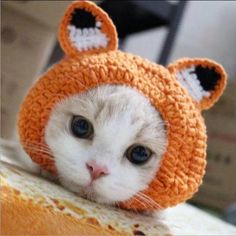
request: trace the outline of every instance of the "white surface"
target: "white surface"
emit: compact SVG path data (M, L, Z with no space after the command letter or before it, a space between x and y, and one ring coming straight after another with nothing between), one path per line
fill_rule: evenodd
M33 199L35 203L41 198L41 206L46 206L54 204L51 200L52 198L56 198L65 208L62 213L71 213L75 218L80 219L83 217L95 217L103 227L110 225L114 228L120 229L125 232L132 232L133 225L138 224L140 225L139 230L143 231L147 235L204 235L236 235L236 227L226 223L210 215L187 204L181 204L168 210L162 215L145 215L137 214L102 205L99 205L78 197L62 188L61 187L34 176L25 173L19 170L15 171L13 167L9 168L8 165L1 163L2 183L20 191L22 196L27 199ZM68 202L68 204L82 209L83 215L79 214L70 207L68 207L62 203ZM55 212L60 210L54 207Z
M181 204L177 206L168 210L167 209L166 220L163 222L166 222L174 235L205 235L203 236L210 235L236 235L236 227L226 223L215 217L209 215L209 214L187 204Z

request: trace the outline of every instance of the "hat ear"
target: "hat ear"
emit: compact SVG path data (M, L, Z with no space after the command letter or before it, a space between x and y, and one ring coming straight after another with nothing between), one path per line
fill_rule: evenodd
M223 67L219 64L212 60L203 58L185 58L178 60L168 66L169 71L172 73L181 84L188 92L191 96L194 101L199 107L202 110L210 108L221 96L223 92L226 85L227 76L225 71Z
M101 9L91 2L85 1L74 1L68 8L65 13L60 25L59 30L59 41L62 48L66 54L70 56L74 56L80 54L91 54L109 51L110 50L117 50L117 34L116 29L108 15Z

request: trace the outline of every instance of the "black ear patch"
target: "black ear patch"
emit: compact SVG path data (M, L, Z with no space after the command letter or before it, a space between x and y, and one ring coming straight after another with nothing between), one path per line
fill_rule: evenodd
M216 85L220 79L220 74L217 73L214 67L210 68L199 65L200 66L196 66L195 70L195 74L197 75L198 80L199 80L201 85L205 91L210 91L214 90L214 89Z
M72 18L70 22L70 24L75 26L77 29L90 28L95 28L96 24L96 19L91 13L86 11L82 9L75 9L73 13L72 14Z

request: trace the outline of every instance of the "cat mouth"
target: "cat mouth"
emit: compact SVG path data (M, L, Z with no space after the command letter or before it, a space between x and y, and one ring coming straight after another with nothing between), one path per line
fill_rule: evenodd
M97 193L91 183L90 185L88 185L84 187L83 188L81 192L83 197L91 201L95 202L99 202L98 199L99 199L103 196L99 196L99 194Z
M63 180L59 178L59 180L60 184L61 184L67 188L78 196L91 201L94 202L103 204L112 205L116 202L114 201L100 192L99 189L96 189L94 180L89 182L90 183L84 184L78 184L80 183L73 181L75 180L63 181ZM69 182L70 184L67 183Z
M81 193L82 197L89 200L97 203L104 204L112 205L114 202L111 201L111 199L106 199L108 198L97 191L96 190L93 185L93 183L90 184L83 187Z

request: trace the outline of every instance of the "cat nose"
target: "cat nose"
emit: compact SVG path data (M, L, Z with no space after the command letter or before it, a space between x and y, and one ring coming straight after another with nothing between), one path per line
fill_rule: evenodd
M86 165L90 173L92 180L94 180L105 175L108 175L109 173L108 168L106 166L97 164L96 161L93 160L88 162L87 161Z

